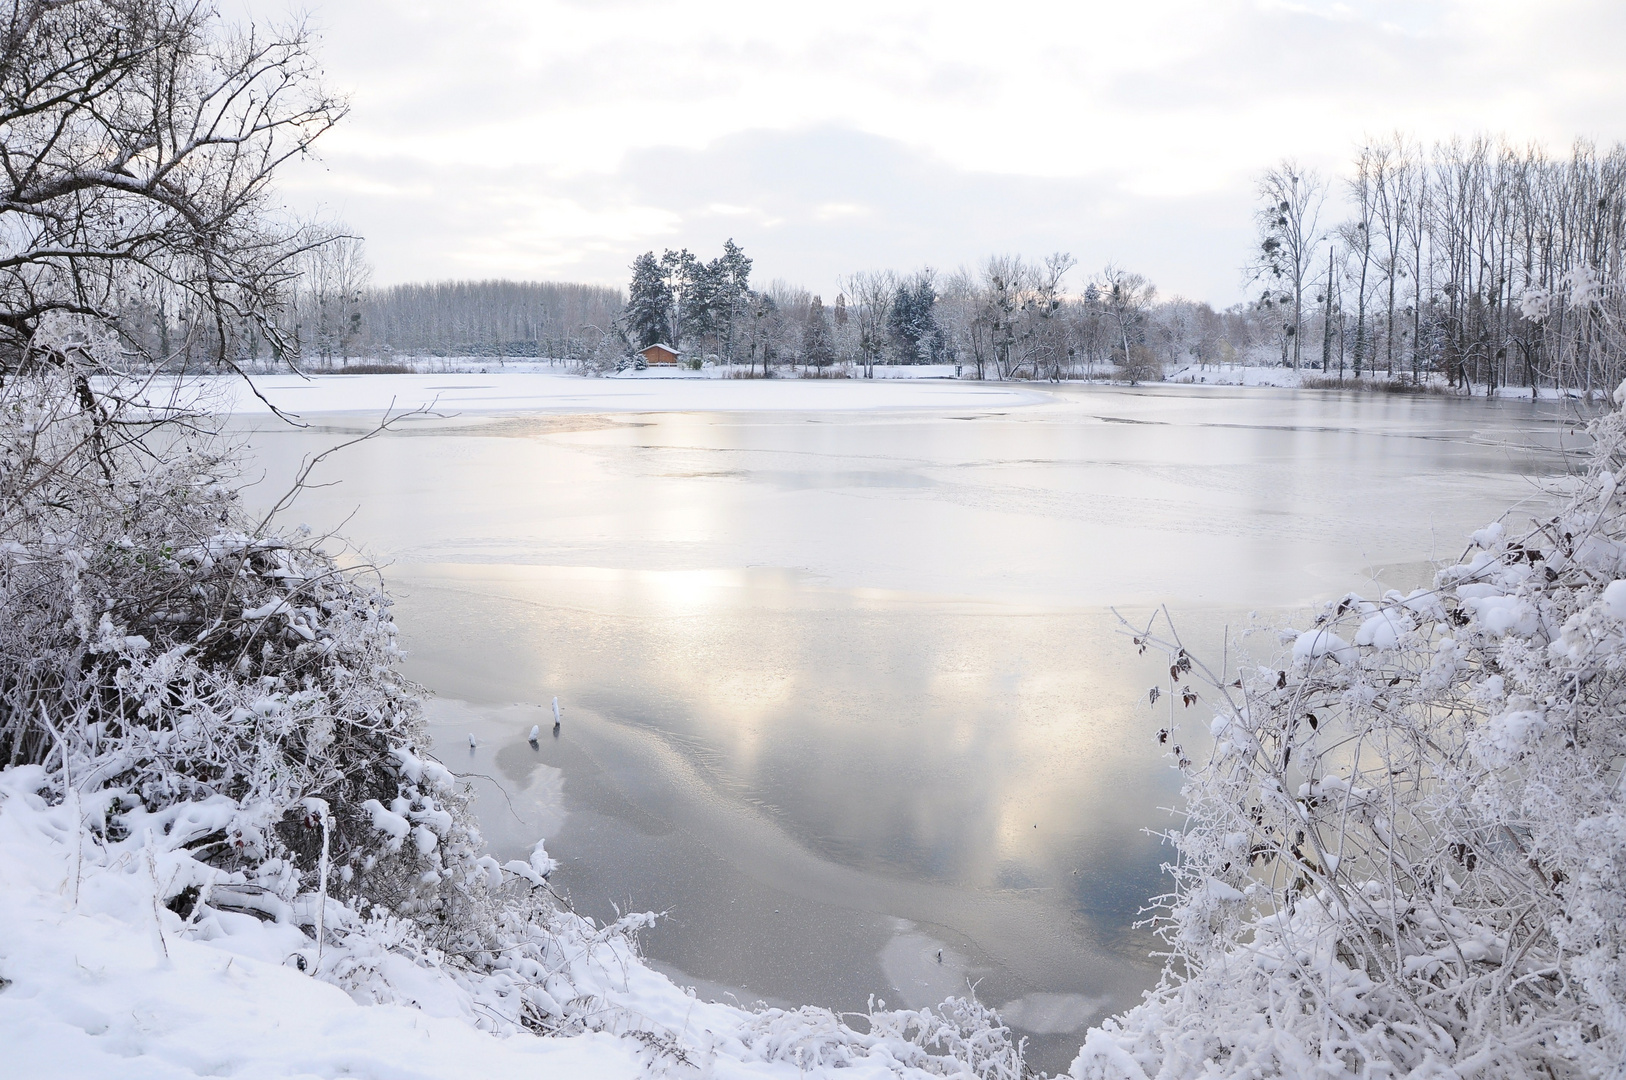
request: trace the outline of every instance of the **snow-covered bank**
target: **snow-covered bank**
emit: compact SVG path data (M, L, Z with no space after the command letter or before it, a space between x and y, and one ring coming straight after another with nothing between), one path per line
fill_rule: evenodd
M268 413L272 406L290 413L378 412L431 406L446 412L537 411L573 412L766 411L837 411L883 409L1002 409L1048 401L1043 391L1014 384L917 379L823 380L778 379L760 380L683 377L680 373L594 378L542 372L509 372L485 374L379 375L257 376L252 388L236 377L190 378L180 400L199 403L212 411L245 414ZM167 402L177 389L170 379L157 379L146 392L148 402Z
M1626 1077L1626 799L1621 790L1626 748L1626 501L1617 478L1626 467L1626 383L1614 394L1616 410L1594 421L1592 467L1569 481L1566 505L1516 531L1500 520L1474 532L1459 563L1438 570L1432 587L1370 599L1350 593L1321 605L1311 621L1281 630L1278 664L1209 671L1160 626L1135 627L1135 643L1167 655L1169 715L1160 737L1184 777L1182 823L1168 832L1175 888L1159 921L1171 958L1163 983L1138 1007L1090 1032L1072 1071L1075 1080L1195 1080L1208 1077Z
M102 845L76 831L67 803L50 807L29 788L41 778L37 767L0 772L0 1044L0 1073L37 1080L53 1078L316 1077L338 1076L480 1078L537 1074L603 1080L641 1075L648 1057L635 1042L599 1033L573 1039L495 1038L474 1027L470 997L435 969L387 952L378 957L411 1000L363 1006L333 982L314 979L297 966L315 962L314 942L295 926L245 915L217 916L192 925L154 898L184 867L185 854L134 843ZM330 981L336 972L329 957L323 959Z
M1016 1080L1010 1048L975 1005L943 1020L926 1011L877 1013L863 1035L821 1009L751 1011L700 1001L639 961L624 933L596 929L568 915L552 927L562 947L550 971L529 971L517 963L507 979L474 976L387 919L363 920L331 901L325 947L319 949L308 920L289 910L274 918L205 907L183 888L203 870L182 845L188 834L175 815L131 814L134 835L117 841L81 826L112 792L64 801L37 765L0 772L0 1073L37 1080L94 1078L286 1077L475 1078L546 1075L564 1080L609 1080L666 1074L681 1064L726 1079L839 1075L847 1080L940 1076ZM559 996L556 1035L537 1034L511 1019L527 987L546 984Z
M1192 364L1169 372L1162 381L1173 384L1198 386L1333 390L1411 394L1430 393L1453 396L1531 400L1531 387L1500 385L1492 396L1484 384L1471 384L1467 392L1450 386L1442 374L1425 375L1421 386L1412 384L1408 376L1368 375L1358 379L1351 375L1341 379L1337 374L1324 375L1318 367L1307 366L1296 370L1274 365L1228 366L1205 366ZM1595 390L1589 395L1580 390L1539 387L1534 395L1541 400L1591 399L1602 403L1608 397L1603 390Z
M1303 377L1311 373L1305 370L1295 370L1278 366L1208 366L1191 365L1167 372L1163 381L1170 383L1198 385L1297 388L1301 386Z

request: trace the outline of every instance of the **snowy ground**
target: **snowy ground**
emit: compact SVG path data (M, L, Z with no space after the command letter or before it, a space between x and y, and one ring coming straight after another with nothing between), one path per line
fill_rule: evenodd
M1315 389L1338 389L1326 386L1323 380L1337 378L1336 373L1324 376L1319 367L1307 366L1297 370L1271 365L1235 366L1202 366L1193 364L1167 373L1164 382L1186 385L1269 387L1296 389L1313 382ZM1343 384L1350 390L1376 390L1391 380L1382 376L1368 376L1358 380L1349 374ZM1542 387L1537 394L1541 400L1579 399L1588 396L1581 391ZM1495 393L1498 398L1531 399L1531 388L1519 386L1500 386ZM1431 391L1455 395L1461 392L1449 386L1444 377L1436 374L1425 379ZM1488 396L1486 386L1475 383L1467 396L1483 398ZM1604 401L1606 394L1600 388L1590 395L1596 400Z
M1273 366L1258 366L1202 367L1194 365L1166 373L1165 381L1182 384L1228 386L1251 386L1297 388L1301 385L1301 377L1309 372Z
M561 970L548 972L548 985L595 1004L599 1030L543 1037L501 1022L489 980L473 982L421 948L389 947L389 938L363 931L336 935L323 956L296 920L212 910L202 919L184 919L159 900L200 868L181 846L186 832L172 812L120 842L75 829L74 817L100 813L100 792L52 805L42 796L54 787L38 765L0 771L0 1075L35 1080L339 1077L454 1080L530 1076L577 1080L694 1074L721 1079L919 1080L975 1074L899 1027L927 1013L873 1015L868 1034L858 1034L824 1010L749 1010L701 1001L634 957L621 937L592 935L577 940ZM1014 1070L983 1066L983 1080L1015 1080ZM330 929L355 919L330 901Z
M22 784L23 769L0 774L0 1007L0 1074L35 1079L109 1077L125 1078L362 1076L455 1078L536 1075L607 1078L638 1076L643 1068L636 1044L599 1033L571 1039L496 1038L472 1027L431 971L421 972L422 1009L404 1005L359 1005L338 987L313 980L293 964L314 943L294 926L246 918L228 934L206 943L174 913L153 903L154 879L172 869L167 859L121 858L104 851L81 849L76 898L71 867L75 856L64 806L48 810Z
M573 360L540 358L507 358L472 356L394 356L385 358L365 357L334 361L313 361L306 367L310 374L342 373L345 367L385 365L406 368L410 373L429 374L563 373L576 369L579 363ZM608 377L671 377L705 379L725 379L750 377L761 368L754 364L712 364L697 370L676 366L663 366L619 373ZM876 364L872 368L872 379L936 379L955 378L973 370L972 366L951 364L915 365ZM857 364L839 363L822 370L822 378L860 377L863 369ZM804 369L793 364L775 366L773 378L792 380L804 376Z
M236 376L188 381L188 395L194 385L203 387L201 404L212 411L249 414L270 412L271 406L292 413L341 412L379 413L389 408L404 410L430 406L444 412L521 411L585 412L770 411L838 411L895 408L936 409L1005 408L1049 401L1045 392L1019 384L926 379L826 380L743 380L707 378L677 371L591 378L556 373L507 371L493 374L320 375L309 378L286 374L255 377L253 391ZM166 379L153 382L148 399L156 403L169 399L174 384Z

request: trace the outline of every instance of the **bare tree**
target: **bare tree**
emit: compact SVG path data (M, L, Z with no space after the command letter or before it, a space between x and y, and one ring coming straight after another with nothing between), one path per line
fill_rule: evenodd
M843 292L852 298L856 311L858 350L865 378L873 378L873 366L889 338L888 319L898 287L897 275L889 271L854 273L842 283Z
M1331 241L1328 245L1326 274L1323 281L1321 293L1316 299L1323 304L1323 314L1321 368L1324 375L1330 371L1330 361L1334 329L1333 314L1336 302L1336 259L1339 251L1336 243Z
M963 267L944 278L939 300L940 320L947 338L947 349L955 357L957 368L962 361L969 360L975 370L977 379L983 379L990 356L987 310L984 294L979 281L971 272Z
M1397 134L1386 143L1377 146L1373 154L1373 194L1376 211L1376 226L1382 238L1377 257L1385 295L1384 347L1386 376L1393 377L1394 369L1398 283L1407 275L1403 260L1403 239L1410 208L1403 194L1406 169L1407 147L1404 138Z
M1078 263L1070 253L1057 252L1049 256L1032 273L1032 295L1025 307L1033 324L1030 336L1035 363L1035 375L1042 365L1053 381L1059 381L1069 352L1065 320L1061 317L1064 300L1063 278Z
M267 183L280 163L303 152L345 112L344 102L323 90L303 26L272 32L226 28L211 6L189 0L14 0L0 34L0 370L13 371L33 359L65 364L67 357L37 356L32 344L43 320L60 314L122 329L125 317L155 292L177 297L217 363L234 367L249 327L282 355L291 350L280 318L299 255L324 237L284 223L271 201Z
M1425 270L1424 253L1427 241L1427 223L1430 213L1430 192L1428 168L1419 149L1407 155L1397 175L1397 191L1401 230L1407 255L1407 269L1412 279L1412 300L1409 310L1412 320L1410 333L1411 371L1414 384L1421 378L1422 323L1425 289L1424 274Z
M1303 297L1322 238L1317 231L1319 214L1325 198L1325 184L1318 175L1287 159L1264 173L1257 185L1261 205L1255 216L1259 234L1259 247L1250 267L1252 281L1263 285L1270 304L1289 307L1282 333L1282 360L1298 369L1302 353Z
M1117 361L1121 374L1133 384L1159 376L1157 359L1144 342L1147 316L1156 296L1156 287L1141 274L1126 271L1110 263L1096 278L1093 284L1103 312L1113 329L1116 342Z
M1373 225L1377 216L1378 190L1388 162L1381 152L1365 147L1358 158L1355 173L1347 185L1355 213L1355 217L1338 228L1339 236L1349 254L1348 272L1356 290L1356 330L1353 360L1354 375L1358 380L1366 361L1369 341L1366 316L1369 277L1374 261Z
M301 272L296 305L298 339L302 356L317 355L330 362L336 355L346 361L363 336L363 313L372 269L365 258L364 243L357 237L343 234L331 241L306 251L298 261Z
M1016 315L1031 276L1031 267L1018 256L992 256L984 264L982 278L986 299L991 350L997 372L1002 379L1014 377L1020 365L1020 358L1017 352Z

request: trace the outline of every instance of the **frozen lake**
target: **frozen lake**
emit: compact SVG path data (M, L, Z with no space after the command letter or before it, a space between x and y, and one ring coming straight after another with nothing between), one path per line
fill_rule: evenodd
M893 1004L930 1005L971 982L1033 1041L1037 1066L1064 1069L1086 1023L1130 1003L1155 979L1154 942L1131 924L1160 885L1158 844L1143 832L1163 825L1179 788L1153 737L1168 715L1145 704L1161 666L1136 654L1108 608L1139 618L1165 603L1189 642L1217 662L1224 635L1317 598L1426 583L1430 558L1455 558L1469 532L1517 503L1516 525L1542 505L1534 480L1561 471L1580 424L1562 405L1208 388L946 388L861 412L831 393L814 409L731 389L726 407L691 389L677 412L617 412L621 399L525 400L505 409L502 382L459 416L416 420L330 460L315 479L344 481L306 494L286 520L342 531L387 570L414 676L438 695L431 709L441 755L454 770L478 775L482 829L504 854L522 854L539 835L565 864L555 881L581 911L602 918L630 909L669 913L646 937L651 960L705 994L861 1009L872 992ZM273 498L300 458L366 428L360 413L310 413L304 431L240 416L266 480L255 497ZM547 736L554 694L566 709L561 737ZM524 740L533 722L545 728L538 750Z

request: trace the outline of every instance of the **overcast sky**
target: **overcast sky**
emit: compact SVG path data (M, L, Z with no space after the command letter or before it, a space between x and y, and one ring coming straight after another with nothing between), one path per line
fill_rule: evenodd
M322 141L322 160L289 173L283 188L292 202L342 220L366 237L377 283L481 276L625 283L627 266L639 251L683 246L709 257L731 236L756 260L755 282L783 277L829 295L850 270L972 264L991 253L1072 252L1084 272L1110 261L1145 272L1165 291L1227 304L1241 298L1254 175L1285 155L1335 173L1367 136L1401 129L1427 139L1488 131L1565 148L1577 135L1612 143L1626 132L1626 3L1621 0L1299 3L1218 0L1109 2L837 0L808 4L745 0L326 0L309 8L331 83L351 97L352 115ZM279 10L271 0L252 5L262 15Z

